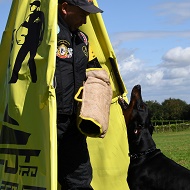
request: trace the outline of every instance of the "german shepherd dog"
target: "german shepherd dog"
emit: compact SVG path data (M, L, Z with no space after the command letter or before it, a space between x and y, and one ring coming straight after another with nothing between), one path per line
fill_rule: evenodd
M130 190L190 190L190 171L187 169L181 166L172 160L166 157L160 150L156 148L156 144L152 138L152 134L154 129L151 123L151 117L150 112L146 104L143 102L141 94L141 85L135 85L132 90L129 106L123 98L119 98L119 102L122 108L127 128L128 137L130 162L128 170L128 175L127 180Z

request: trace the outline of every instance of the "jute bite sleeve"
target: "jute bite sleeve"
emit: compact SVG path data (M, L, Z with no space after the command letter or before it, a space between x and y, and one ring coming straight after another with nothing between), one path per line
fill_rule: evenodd
M87 79L84 84L79 90L75 97L75 98L79 103L79 107L78 126L79 130L84 134L91 137L98 137L103 138L108 130L109 122L110 107L112 99L112 90L108 74L105 69L96 68L92 68L94 69L87 69L86 75ZM79 97L81 94L82 98L80 99Z

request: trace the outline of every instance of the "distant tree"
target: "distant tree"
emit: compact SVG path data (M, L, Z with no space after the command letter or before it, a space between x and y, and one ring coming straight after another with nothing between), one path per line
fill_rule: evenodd
M190 104L186 105L186 106L183 111L183 119L186 120L190 120Z
M163 120L163 111L162 106L159 102L155 101L147 101L145 102L150 110L152 117L153 120Z
M187 108L187 104L186 102L179 99L175 99L169 98L170 99L166 99L162 104L162 106L164 114L163 115L165 120L177 120L184 119L184 110L188 109Z

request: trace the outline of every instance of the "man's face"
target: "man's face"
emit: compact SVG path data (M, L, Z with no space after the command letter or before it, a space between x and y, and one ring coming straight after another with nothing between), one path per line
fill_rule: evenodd
M67 12L66 10L67 14L65 16L65 20L69 27L71 31L74 31L84 24L86 24L86 18L89 14L89 13L76 6L70 5L67 6Z

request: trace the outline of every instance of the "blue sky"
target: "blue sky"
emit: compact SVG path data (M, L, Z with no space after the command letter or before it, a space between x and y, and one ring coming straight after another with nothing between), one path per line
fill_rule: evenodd
M120 70L122 77L129 92L128 97L130 97L131 90L134 85L139 84L142 86L142 94L144 100L155 100L161 103L166 99L171 98L178 98L185 101L190 105L190 10L190 0L175 0L171 1L163 0L139 0L127 1L121 0L114 1L112 0L99 0L98 5L105 11L102 15L112 44L118 60ZM1 15L0 20L0 39L4 29L12 0L0 0L0 11Z

